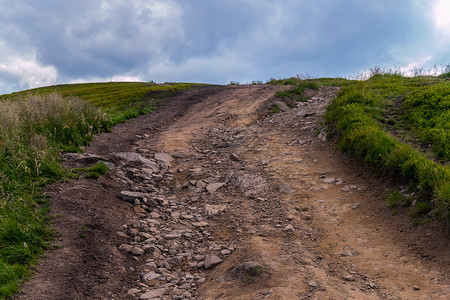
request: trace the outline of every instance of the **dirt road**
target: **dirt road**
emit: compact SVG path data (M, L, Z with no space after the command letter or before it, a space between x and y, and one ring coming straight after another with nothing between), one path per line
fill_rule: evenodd
M68 155L66 165L71 166L89 165L101 159L111 166L110 174L98 180L83 180L51 186L48 191L53 203L52 213L63 215L55 221L55 227L62 233L58 241L60 248L50 251L37 269L36 275L27 283L18 299L448 299L450 292L449 269L450 251L448 239L437 224L428 224L422 228L414 227L406 216L393 216L385 206L384 194L395 185L382 177L375 178L373 170L365 170L361 164L334 150L334 144L323 137L321 118L328 102L335 96L336 88L324 87L319 91L308 91L313 98L296 108L265 117L278 86L254 85L199 88L178 94L163 108L157 112L118 126L111 133L98 136L84 155Z

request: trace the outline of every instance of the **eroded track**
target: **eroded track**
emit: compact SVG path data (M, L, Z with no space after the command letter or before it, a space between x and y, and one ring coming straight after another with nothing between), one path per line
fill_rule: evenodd
M333 143L323 137L321 118L327 104L337 91L334 87L312 92L312 99L294 109L270 116L261 116L274 100L272 96L279 87L267 86L229 86L196 90L181 94L156 114L145 116L115 128L112 133L100 136L86 152L90 155L69 157L69 163L74 165L100 159L109 162L113 168L108 176L98 181L86 180L54 187L50 190L55 202L53 212L65 215L56 222L62 226L61 249L51 252L38 269L37 276L25 285L22 299L88 299L383 299L447 299L450 294L448 239L432 224L422 229L411 226L408 217L392 216L384 204L384 193L393 186L334 150ZM84 227L88 228L87 237L81 238L79 232Z

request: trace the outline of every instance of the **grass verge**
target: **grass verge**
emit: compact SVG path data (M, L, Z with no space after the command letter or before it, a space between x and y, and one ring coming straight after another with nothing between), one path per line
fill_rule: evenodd
M75 178L74 174L62 168L59 161L60 151L80 151L82 146L87 144L96 133L109 130L113 125L144 113L150 112L165 101L175 92L195 86L194 84L170 84L158 85L143 83L98 83L88 84L62 85L31 90L0 96L0 299L8 299L18 292L21 284L29 275L39 256L50 247L54 233L50 226L49 201L42 194L43 189L47 183ZM81 171L89 178L97 178L108 171L108 167L101 163Z
M396 74L378 74L365 81L355 82L342 88L338 96L327 109L326 121L332 133L337 134L339 142L338 147L342 150L351 152L363 158L366 162L379 167L395 176L401 176L409 181L417 199L409 209L411 216L440 217L450 225L450 170L448 166L448 156L450 119L448 113L450 106L449 97L448 80L445 76L437 77L406 77Z
M61 168L58 159L58 155L61 148L78 147L89 142L95 133L108 129L111 124L106 115L91 105L76 98L63 98L59 95L54 93L44 96L40 95L23 98L12 101L0 102L0 298L7 298L17 291L22 280L29 274L30 266L34 265L38 256L49 247L52 231L48 225L48 203L41 193L42 189L47 183L70 177L70 173Z

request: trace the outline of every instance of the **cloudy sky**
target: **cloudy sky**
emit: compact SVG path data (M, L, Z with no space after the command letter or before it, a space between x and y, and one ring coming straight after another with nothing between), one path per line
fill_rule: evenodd
M350 76L374 66L395 66L403 68L450 64L450 0L230 0L0 0L0 94L36 87L63 83L109 81L182 81L226 84L230 81L249 82L253 80L265 81L271 78L282 78L303 74L314 76Z

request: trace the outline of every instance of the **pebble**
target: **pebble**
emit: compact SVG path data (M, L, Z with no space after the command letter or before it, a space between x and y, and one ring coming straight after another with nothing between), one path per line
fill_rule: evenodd
M206 190L210 193L214 193L220 188L226 184L225 182L219 182L217 183L211 183L206 186Z
M123 155L133 162L133 166L128 168L122 165L118 166L116 172L130 184L130 189L122 191L118 198L131 203L137 218L121 226L117 234L124 238L129 239L128 243L122 244L118 249L135 256L141 256L146 254L145 271L141 276L142 282L135 289L129 291L135 296L141 294L139 299L172 299L172 294L174 299L186 299L195 298L198 286L206 281L203 271L205 267L212 268L223 260L217 256L212 254L207 255L210 233L205 229L211 224L203 219L204 215L214 216L226 211L227 205L203 205L200 201L197 208L192 198L179 199L174 195L167 196L167 190L160 184L173 180L172 174L168 169L173 160L168 154L160 153L155 156L158 166L153 168L151 162L156 166L155 162L140 155L129 154ZM191 178L188 185L201 189L209 186L209 190L212 194L227 183L219 182L211 184L209 180ZM214 245L223 256L230 255L232 251L223 245ZM192 168L190 174L201 176L204 171L200 168ZM143 162L143 168L139 168L135 162ZM197 272L191 275L191 271Z
M355 278L351 275L346 275L344 278L345 281L355 281Z
M214 267L215 266L219 264L223 261L222 259L215 255L210 254L205 257L204 265L205 269L209 269Z
M149 291L141 295L139 298L141 300L156 299L154 298L160 297L165 294L166 290L165 288L160 288L162 289L157 289Z
M127 291L128 296L129 295L136 295L136 294L141 292L141 290L136 288L133 288Z
M222 250L221 249L221 254L225 256L231 254L231 251L226 249Z
M146 210L139 206L134 206L133 208L134 212L138 213L142 213L145 214L146 212Z
M280 232L293 233L297 230L289 222L300 218L311 219L311 213L305 214L310 208L300 206L285 217L273 215L270 206L280 201L268 193L272 183L257 170L243 163L247 153L238 153L234 144L252 139L256 131L250 128L244 129L238 133L234 128L211 128L211 143L206 147L193 144L191 154L180 156L163 152L154 153L151 149L137 149L133 152L128 152L116 154L120 159L111 175L116 174L119 181L127 186L121 193L119 197L133 205L133 219L116 230L126 242L118 248L129 255L142 256L138 261L142 262L140 280L130 294L140 299L198 299L198 287L207 281L207 272L220 264L239 249L239 243L247 233L244 222L231 218L229 222L231 235L219 240L215 224L219 220L228 220L227 210L232 209L237 210L242 208L240 201L228 201L229 194L242 193L244 201L255 201L257 208L264 207L263 211L268 215L263 220L269 225L278 227ZM294 186L281 182L278 191L288 194L295 193ZM301 145L317 142L308 138L301 140L296 139L295 144ZM259 294L265 298L271 296L271 290L265 290ZM265 151L263 143L256 151ZM260 219L250 220L256 225ZM311 162L305 159L295 163ZM305 118L311 115L307 110ZM267 160L265 164L273 163ZM182 165L175 165L182 161ZM324 178L325 184L328 178Z
M192 223L193 226L198 227L204 227L209 226L209 223L204 221L200 222Z
M121 191L119 197L121 200L132 203L134 204L135 200L141 200L144 198L144 194L139 192L127 191Z
M146 252L141 248L137 247L133 247L131 250L131 253L136 256L139 256L144 254Z
M236 153L232 153L230 155L229 154L230 160L237 162L239 161L239 157Z
M172 240L176 239L181 238L181 234L177 233L170 233L172 234L168 234L164 235L164 239L168 240Z
M356 209L360 207L358 206L362 205L359 203L357 203L353 205L352 208L352 209Z
M128 252L132 252L130 251L134 248L133 247L132 245L125 244L123 244L119 246L119 250L120 250L124 251L128 253Z
M283 230L283 231L287 233L291 233L295 232L295 227L294 229L293 225L290 224L286 226Z
M143 280L146 281L150 281L158 278L162 276L161 275L156 273L157 272L152 271L147 273L143 276Z
M322 181L327 184L331 184L336 182L336 179L334 178L326 178Z

